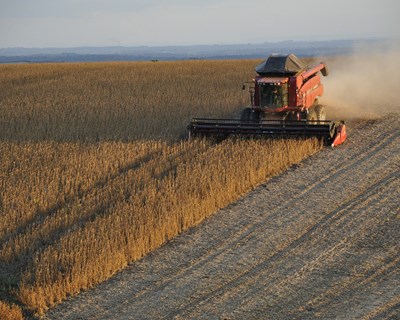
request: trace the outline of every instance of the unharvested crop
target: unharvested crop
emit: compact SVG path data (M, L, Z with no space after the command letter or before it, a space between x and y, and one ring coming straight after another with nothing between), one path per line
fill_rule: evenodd
M17 306L15 304L9 305L1 301L0 302L0 317L5 320L19 320L23 319L23 315L21 309Z
M250 78L255 61L190 61L186 62L16 65L0 66L0 277L0 298L17 301L27 310L40 313L72 294L76 294L108 278L131 262L137 260L175 236L180 232L199 223L218 209L228 204L253 187L318 150L321 146L318 141L228 139L221 142L199 139L189 142L184 139L187 122L192 116L233 116L247 102L247 96L239 90L241 83Z

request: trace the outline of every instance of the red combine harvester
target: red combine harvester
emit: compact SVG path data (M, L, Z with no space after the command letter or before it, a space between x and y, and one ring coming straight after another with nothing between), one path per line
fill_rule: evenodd
M198 134L224 136L235 134L240 135L255 135L271 137L310 137L314 136L324 138L325 142L332 146L336 146L346 141L346 128L344 122L336 122L326 119L324 106L318 104L318 99L323 93L324 89L319 72L326 76L328 72L325 64L321 63L311 68L307 68L295 55L291 54L286 56L280 55L272 55L256 67L257 77L252 81L252 85L249 89L250 94L251 106L244 109L240 119L211 119L197 118L193 119L188 126L189 136Z

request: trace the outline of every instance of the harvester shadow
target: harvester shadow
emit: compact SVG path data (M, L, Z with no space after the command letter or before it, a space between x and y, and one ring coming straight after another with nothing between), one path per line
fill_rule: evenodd
M133 170L137 170L145 166L155 159L159 159L163 152L163 149L158 149L132 162L121 168L114 174L98 180L89 188L75 196L72 196L63 201L59 201L48 209L40 211L31 219L6 236L0 239L0 246L2 246L8 241L27 233L31 230L39 228L50 218L54 217L61 213L66 214L63 210L68 208L90 196L94 192L100 192L112 184L115 180ZM85 215L73 218L67 223L48 229L33 237L34 239L28 247L12 257L11 262L7 262L10 266L8 270L13 273L13 270L20 269L29 262L26 256L26 252L35 252L40 249L40 251L51 245L68 233L82 228L87 224L99 217L108 214L109 209L119 202L124 199L113 197L109 201L96 205L92 210L88 210ZM178 164L182 157L191 157L195 156L197 150L190 150L188 155L187 150L182 150L168 158L157 162L164 170L152 174L152 179L161 180L176 172ZM135 190L143 190L148 186L142 182L137 185ZM128 191L124 196L127 201L134 191ZM212 146L215 144L210 144L207 148Z
M46 210L39 210L35 216L31 220L27 221L16 229L11 233L1 238L0 243L2 245L16 236L26 233L32 228L36 228L45 222L50 217L57 215L60 210L67 208L75 203L79 202L89 195L95 190L103 189L114 180L132 170L136 170L143 166L160 153L160 151L154 151L121 168L114 174L105 178L102 178L95 182L91 187L75 196L68 197L66 200L58 202ZM82 217L76 219L72 219L71 223L45 232L48 239L41 239L36 242L32 243L33 247L37 246L40 241L39 247L46 247L73 229L78 229L88 222L92 221L113 205L113 201L101 204L90 211L90 213ZM19 256L14 258L16 262L22 253ZM30 248L25 251L31 251Z

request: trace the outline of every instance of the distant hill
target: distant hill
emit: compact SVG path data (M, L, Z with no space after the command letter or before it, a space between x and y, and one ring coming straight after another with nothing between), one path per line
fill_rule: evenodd
M380 46L386 42L386 40L378 39L370 40L345 40L323 41L293 41L269 42L254 44L209 45L173 46L148 46L126 47L119 46L107 47L87 47L65 48L0 48L0 63L25 63L60 62L85 62L108 61L160 61L183 60L206 59L226 59L263 58L272 53L279 53L283 54L294 53L301 57L338 55L351 53L355 48L364 47L373 47Z

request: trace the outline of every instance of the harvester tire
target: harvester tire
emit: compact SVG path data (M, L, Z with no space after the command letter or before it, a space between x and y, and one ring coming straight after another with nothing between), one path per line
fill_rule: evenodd
M317 114L315 110L315 108L310 108L306 117L307 121L316 121L317 119Z
M250 115L250 120L251 122L255 122L256 123L260 121L261 117L260 118L260 114L261 113L252 111Z
M242 112L241 117L241 121L248 122L250 122L250 119L252 115L252 109L250 108L245 108Z
M326 114L325 107L322 105L318 105L315 107L315 111L316 115L318 121L325 121L326 119Z

